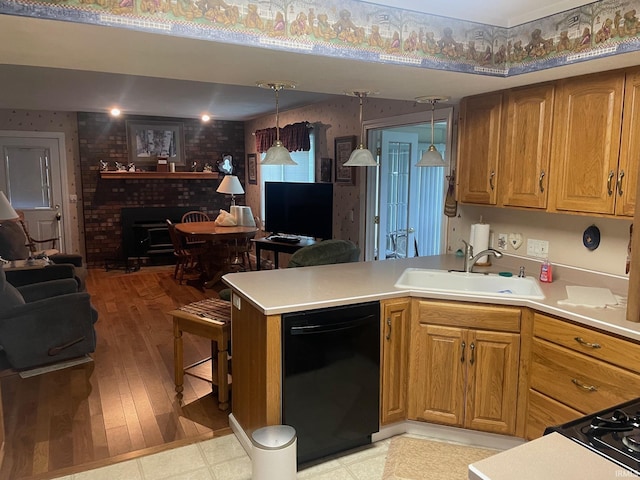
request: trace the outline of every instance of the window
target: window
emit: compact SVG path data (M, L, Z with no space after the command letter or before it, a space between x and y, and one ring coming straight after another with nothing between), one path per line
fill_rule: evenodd
M261 208L260 215L263 221L265 217L264 204L264 185L266 181L295 182L311 183L315 182L315 137L312 130L309 135L310 143L310 150L291 152L291 157L298 165L281 166L279 165L260 165L260 188ZM265 153L261 153L260 159L264 159Z

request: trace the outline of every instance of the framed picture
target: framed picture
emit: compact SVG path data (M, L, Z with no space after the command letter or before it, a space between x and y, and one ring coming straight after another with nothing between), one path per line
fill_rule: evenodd
M247 154L247 160L248 184L257 184L257 154Z
M348 161L352 151L356 148L356 136L347 136L343 137L339 137L335 138L335 160L336 164L335 173L335 179L336 183L355 185L355 181L353 167L344 167L344 163Z
M332 182L332 158L321 158L320 169L320 181L324 183L328 183Z
M128 120L126 124L127 134L127 142L129 153L129 161L138 165L156 165L159 159L165 159L169 162L178 165L185 165L183 124L179 122L139 121Z

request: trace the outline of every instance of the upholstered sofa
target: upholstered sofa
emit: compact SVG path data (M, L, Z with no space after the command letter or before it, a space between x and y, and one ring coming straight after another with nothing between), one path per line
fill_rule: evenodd
M81 356L93 352L96 345L94 325L98 317L97 311L91 306L89 293L79 292L77 282L72 278L32 284L17 288L7 282L4 270L0 267L0 349L11 367L17 370L24 370Z
M355 244L347 240L333 239L329 239L300 249L292 255L287 268L320 265L356 262L359 260L360 250Z

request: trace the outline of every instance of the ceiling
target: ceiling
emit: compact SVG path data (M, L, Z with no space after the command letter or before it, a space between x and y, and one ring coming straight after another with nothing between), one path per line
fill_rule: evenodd
M36 109L62 111L105 111L118 105L124 113L174 117L195 118L206 112L216 119L246 120L274 112L274 93L255 86L257 81L291 81L298 85L297 89L283 91L280 95L281 110L312 104L349 91L367 90L376 92L380 98L410 101L420 96L431 95L449 96L454 101L467 95L587 73L640 64L640 53L630 53L512 77L507 79L395 65L373 63L264 49L68 22L0 15L0 79L0 108ZM476 0L460 0L453 2L429 2L429 13L504 25L517 24L586 3L579 0L491 0L492 8ZM383 0L375 3L422 11L415 0ZM492 20L487 15L496 16L498 11L502 17Z

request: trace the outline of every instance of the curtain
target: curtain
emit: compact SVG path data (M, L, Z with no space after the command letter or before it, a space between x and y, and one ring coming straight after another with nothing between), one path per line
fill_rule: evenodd
M310 151L309 127L307 121L288 125L280 129L280 139L287 150L291 152L298 151ZM277 136L275 127L272 128L262 129L255 132L257 152L265 152L275 143Z

